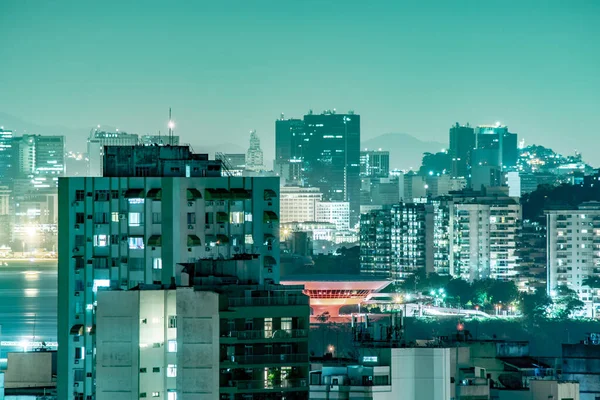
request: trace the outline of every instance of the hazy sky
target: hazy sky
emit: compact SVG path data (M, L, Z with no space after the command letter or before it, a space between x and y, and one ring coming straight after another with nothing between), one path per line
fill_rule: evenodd
M281 112L298 118L312 108L316 111L335 107L339 112L352 109L361 114L363 139L389 132L406 132L425 140L447 141L448 129L454 122L477 124L500 121L529 142L542 143L563 152L582 150L586 159L600 165L600 1L397 1L50 1L0 0L0 110L37 124L88 128L100 123L139 133L165 131L168 109L171 105L180 135L192 144L233 142L247 147L249 129L257 129L269 159L273 155L274 121Z

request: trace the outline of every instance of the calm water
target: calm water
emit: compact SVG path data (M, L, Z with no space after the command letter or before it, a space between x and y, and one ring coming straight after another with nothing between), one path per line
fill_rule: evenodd
M57 260L39 260L31 261L27 260L7 261L0 259L0 310L1 342L14 342L31 341L34 336L36 341L56 342L57 338ZM19 349L5 344L1 349L1 357L6 357L6 352Z

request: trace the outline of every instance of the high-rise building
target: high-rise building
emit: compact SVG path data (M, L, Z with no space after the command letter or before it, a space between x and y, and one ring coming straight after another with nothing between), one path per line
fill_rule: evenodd
M282 184L300 184L302 180L303 143L305 128L304 121L300 119L284 119L283 113L281 118L276 120L275 129L275 161L274 170L282 177Z
M263 152L260 146L260 140L254 129L250 133L250 143L245 160L246 168L251 171L259 171L264 170Z
M457 178L467 178L469 175L469 168L471 157L471 152L475 147L475 136L474 129L468 125L460 125L457 123L449 129L449 152L452 159L452 167L451 176Z
M469 281L488 278L504 280L516 279L518 263L516 252L516 243L521 217L521 206L518 199L509 197L506 192L488 190L488 193L464 192L451 198L449 206L450 221L449 226L449 233L451 240L450 264L451 274Z
M151 398L157 397L172 400L188 398L229 399L257 398L266 399L284 398L307 399L309 366L308 339L310 309L307 296L302 294L303 286L287 286L259 283L252 272L260 268L259 258L248 256L231 260L206 260L180 265L181 278L177 277L177 288L166 285L141 285L137 291L99 291L96 322L97 349L96 364L97 400L113 400L116 392L128 399Z
M555 294L558 286L565 286L576 291L579 297L586 305L586 312L588 316L598 316L598 311L591 312L594 305L597 309L599 296L598 289L589 288L584 282L587 277L594 278L600 277L600 202L590 202L581 204L577 209L546 210L547 220L547 289L550 294Z
M444 273L444 270L434 271L434 262L437 253L445 253L443 249L435 251L436 247L447 243L447 235L445 240L439 231L444 226L438 222L438 236L436 237L436 218L434 204L420 203L400 203L391 207L361 215L360 232L360 250L361 274L387 278L398 282L402 281L419 269L423 269L428 273L435 272ZM440 241L434 242L436 238ZM443 267L442 263L437 263Z
M320 187L324 201L343 202L350 202L350 222L352 226L358 222L360 210L360 116L351 112L347 114L338 114L333 111L327 111L322 114L309 114L304 116L306 134L303 146L303 162L305 182L308 186Z
M123 147L105 147L104 152L104 177L61 178L59 188L59 266L58 270L59 302L58 334L59 340L58 371L58 398L69 400L93 398L95 391L96 340L95 333L97 292L103 290L128 290L143 284L171 284L180 263L193 263L200 259L230 259L243 254L256 254L258 259L253 275L259 284L279 283L279 178L221 177L220 162L208 161L208 156L193 154L187 146L127 146Z
M384 151L380 150L365 150L360 152L360 175L363 177L376 177L387 178L389 175L389 151Z
M11 130L7 130L2 127L0 129L0 184L10 184L10 179L14 178L15 171L15 167L13 143L13 133Z
M481 125L477 127L475 149L471 157L471 165L486 165L499 167L503 171L510 170L517 166L518 152L517 134L509 132L507 127L498 123L494 125Z
M337 231L347 231L350 227L350 206L349 202L320 201L316 203L316 222L327 222L335 224Z
M124 132L108 132L100 130L100 126L97 128L91 130L87 143L88 176L93 177L97 177L102 176L104 150L105 146L134 146L138 144L139 139L137 134L131 134Z
M317 204L322 200L322 194L318 188L289 186L280 187L280 197L281 223L302 222L312 222L317 221Z

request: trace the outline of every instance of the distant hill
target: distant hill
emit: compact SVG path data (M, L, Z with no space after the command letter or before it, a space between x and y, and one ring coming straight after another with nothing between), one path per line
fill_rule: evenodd
M448 146L447 144L431 141L423 141L411 135L404 133L387 133L362 142L361 149L367 148L373 150L381 149L390 151L390 168L408 169L412 167L414 171L420 169L423 153L428 152L435 153Z

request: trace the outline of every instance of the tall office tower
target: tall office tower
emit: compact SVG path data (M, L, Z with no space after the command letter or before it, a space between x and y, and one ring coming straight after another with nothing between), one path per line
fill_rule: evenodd
M10 130L6 130L2 127L0 130L0 184L6 185L10 185L11 181L15 173L13 139L13 132Z
M587 316L598 317L598 310L592 311L592 305L598 306L600 295L597 289L592 289L584 284L584 280L589 277L594 278L600 277L600 202L588 202L580 205L578 209L546 210L547 220L547 288L549 294L554 295L558 286L565 286L576 291L580 299L585 303Z
M204 260L179 266L181 278L176 276L177 288L158 285L140 286L140 290L99 292L96 321L97 350L96 363L97 400L114 400L117 392L121 398L206 399L307 399L309 370L308 339L310 310L307 296L302 294L303 286L285 286L274 284L259 284L252 272L260 268L259 259L249 256L231 260Z
M483 193L470 192L455 196L450 201L450 231L451 245L453 250L450 254L450 262L451 274L456 277L460 277L469 281L488 278L503 280L512 280L517 278L518 260L516 254L516 243L521 217L521 206L518 199L508 197L507 193L499 190L494 193L489 189L487 194Z
M350 223L353 227L358 221L360 213L360 116L350 112L346 114L337 114L333 111L326 111L322 114L318 115L312 113L304 116L306 136L303 146L303 162L305 181L308 186L320 187L324 201L345 202L350 202Z
M15 169L14 178L31 178L35 174L36 166L36 142L35 135L24 135L20 137L14 137L12 142L13 148L13 157Z
M279 174L282 179L282 183L299 184L302 182L302 168L304 135L305 129L304 121L300 119L284 119L283 113L281 118L275 121L275 161L274 170Z
M316 222L328 222L335 225L337 231L341 232L349 230L350 226L350 206L349 202L343 202L321 201L316 203Z
M250 133L250 144L247 153L245 163L246 161L246 169L253 171L259 171L264 170L263 152L260 146L260 140L254 129Z
M53 184L56 188L59 181L55 178L62 177L65 173L65 157L66 153L64 136L47 136L37 135L35 138L35 174L38 179L44 178L54 180Z
M471 165L487 165L500 167L501 171L506 171L516 167L518 156L517 134L509 132L507 127L498 123L495 125L481 125L477 127L475 149L471 157Z
M317 211L317 204L322 200L322 194L318 188L310 188L285 186L280 188L280 197L281 223L302 222L312 222L317 221L316 217Z
M435 272L434 268L436 255L435 246L445 244L442 240L435 242L436 237L435 232L436 225L435 216L436 210L432 204L420 203L400 203L391 207L380 210L374 210L361 216L360 231L360 258L362 274L388 278L400 283L421 268L428 273ZM445 252L441 248L439 252Z
M93 177L97 177L102 176L104 150L105 146L133 146L137 145L139 139L137 134L129 134L125 132L108 132L102 131L98 128L92 129L87 142L88 176Z
M375 150L366 150L360 152L360 176L365 177L376 177L387 178L389 175L389 151Z
M180 137L176 135L170 135L172 136L166 135L144 135L140 136L139 141L140 145L171 145L175 146L180 145Z
M452 158L452 167L451 176L457 178L467 178L469 175L469 169L471 157L471 152L475 147L475 136L474 129L468 125L460 125L457 123L449 129L449 151Z
M194 154L185 146L117 146L104 148L104 177L85 177L61 178L59 182L59 267L58 271L59 303L58 335L59 341L58 370L58 398L69 400L87 399L95 393L94 367L96 363L95 310L97 292L103 290L127 290L142 284L158 284L170 285L180 263L192 263L199 259L229 259L246 253L258 255L259 261L253 274L260 284L279 283L279 178L263 178L221 177L221 163L208 160L208 155Z

